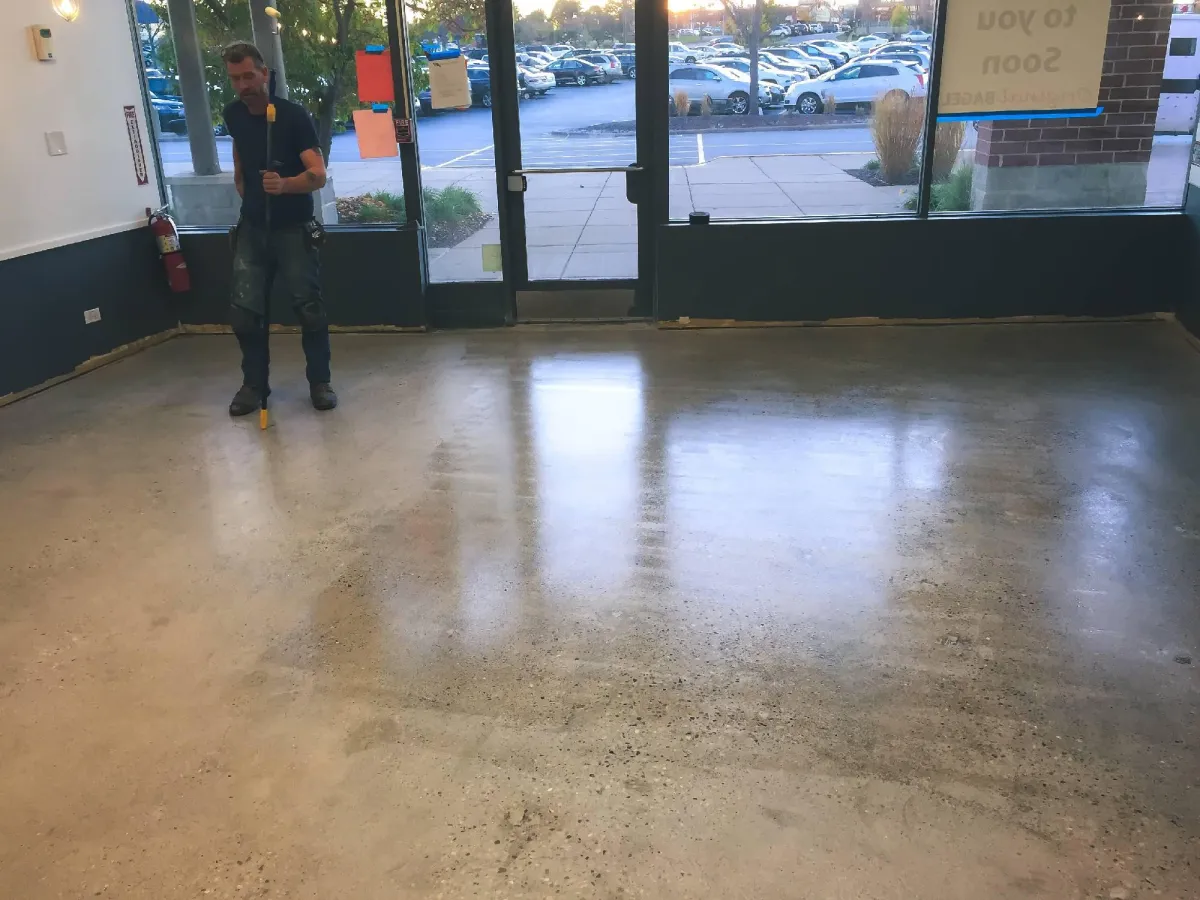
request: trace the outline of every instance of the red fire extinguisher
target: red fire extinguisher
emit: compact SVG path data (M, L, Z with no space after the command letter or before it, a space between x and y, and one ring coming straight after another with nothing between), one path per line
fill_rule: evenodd
M187 292L190 288L190 277L187 265L182 252L176 225L167 212L167 208L163 207L149 215L149 226L155 238L160 259L165 268L170 289L175 292Z

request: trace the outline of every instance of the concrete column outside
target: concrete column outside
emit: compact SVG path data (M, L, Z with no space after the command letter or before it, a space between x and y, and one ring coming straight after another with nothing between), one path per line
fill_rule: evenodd
M183 101L194 174L199 175L215 175L220 173L203 61L197 31L193 0L167 0L172 38L177 60L177 75Z
M263 55L268 68L273 70L277 73L276 90L277 96L283 99L288 99L285 65L280 33L275 20L265 12L267 6L274 5L268 0L248 0L251 13L252 30L254 43Z

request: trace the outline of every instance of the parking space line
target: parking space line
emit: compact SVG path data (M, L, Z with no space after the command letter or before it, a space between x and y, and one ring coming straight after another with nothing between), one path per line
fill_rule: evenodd
M487 151L493 149L494 144L490 144L485 147L480 148L461 155L445 162L431 167L436 169L450 166L456 162Z
M704 150L703 137L701 133L696 132L698 164L702 165L706 163Z

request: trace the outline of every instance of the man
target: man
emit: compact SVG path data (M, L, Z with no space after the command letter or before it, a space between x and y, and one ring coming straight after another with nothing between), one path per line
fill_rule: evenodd
M269 394L266 298L278 280L300 323L312 406L321 411L336 407L338 399L330 384L330 347L328 326L320 291L318 245L323 231L315 221L312 194L326 184L326 168L312 120L301 106L282 99L275 100L276 116L272 134L272 160L267 160L267 107L269 73L260 51L251 43L237 42L225 47L222 57L239 100L226 106L222 116L234 143L234 179L242 201L241 218L236 230L233 270L231 323L242 350L243 383L229 406L230 415L241 416L259 410L264 393Z

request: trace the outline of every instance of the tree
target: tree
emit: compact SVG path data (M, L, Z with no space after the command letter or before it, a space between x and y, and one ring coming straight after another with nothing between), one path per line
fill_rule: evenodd
M283 10L281 41L283 47L290 99L304 106L315 117L322 150L327 160L336 123L345 120L358 105L354 52L367 44L387 44L383 3L379 0L291 0ZM194 8L213 117L219 117L224 106L236 99L228 80L220 55L223 47L234 40L250 40L252 33L248 0L197 0ZM161 36L156 52L164 67L175 73L176 59L169 26ZM166 0L149 0L161 19L167 20Z
M909 20L909 15L907 7L901 4L894 7L891 14L890 21L893 32L899 32L908 26Z
M434 34L444 43L450 34L461 38L486 31L484 0L407 0L407 5L412 13L410 17L410 32L417 35Z
M581 10L581 4L576 0L555 0L550 15L550 21L555 30L563 30L569 22L577 18Z
M518 18L515 24L515 33L518 43L542 43L551 36L552 30L544 12L540 9L535 9L528 15Z
M749 115L756 115L758 110L758 88L759 80L758 55L763 29L763 12L764 0L755 0L754 5L751 9L736 5L733 0L721 0L728 21L732 24L734 33L741 38L747 49L750 57Z

